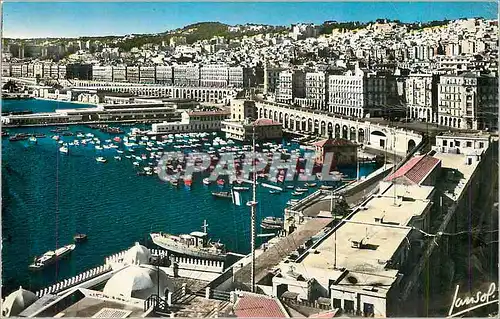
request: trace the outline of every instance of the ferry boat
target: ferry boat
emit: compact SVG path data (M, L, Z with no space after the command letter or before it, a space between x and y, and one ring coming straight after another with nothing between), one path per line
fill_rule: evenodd
M53 251L49 251L44 254L40 257L36 257L35 256L34 261L30 266L29 264L29 268L34 270L39 269L41 269L51 264L72 252L76 247L76 245L74 244L70 244L62 247Z
M106 163L107 160L103 157L98 157L97 156L96 161L102 163Z
M158 233L151 233L150 236L154 244L173 253L207 259L212 260L219 260L224 261L227 256L224 245L218 242L213 242L209 239L206 231L207 225L205 220L203 227L204 232L196 231L192 232L189 234L174 235L160 232Z
M227 191L223 191L219 192L212 192L212 196L219 198L232 198L232 196L231 192Z
M262 227L260 228L271 230L275 230L282 229L284 224L283 220L282 218L270 217L265 217L262 221L260 226Z

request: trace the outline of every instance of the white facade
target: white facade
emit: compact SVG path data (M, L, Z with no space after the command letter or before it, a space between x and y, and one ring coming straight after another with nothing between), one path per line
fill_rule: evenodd
M410 118L423 120L427 122L434 122L435 120L437 109L435 109L434 98L437 98L437 92L433 92L433 76L430 74L410 74L408 78L405 79L405 99L407 104L408 112Z
M200 70L199 66L195 65L175 65L173 68L173 79L174 85L179 86L193 86L195 87L200 86Z
M204 65L200 67L200 86L205 87L227 87L229 78L229 68L224 65Z
M202 111L196 112L186 112L186 111L181 114L181 121L157 123L152 124L151 134L157 134L176 133L185 132L216 131L221 129L221 123L230 113L222 111L220 112L214 111L206 112Z

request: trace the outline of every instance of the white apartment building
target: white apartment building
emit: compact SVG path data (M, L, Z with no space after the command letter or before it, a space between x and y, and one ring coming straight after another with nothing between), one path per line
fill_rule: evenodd
M126 74L127 68L124 66L113 66L112 69L113 82L126 82L127 80L127 72Z
M59 75L59 65L54 63L50 67L50 78L54 79L58 79Z
M453 75L445 75L441 76L438 88L438 110L439 124L456 128L494 131L498 130L498 78L493 76L479 75L472 73L468 73L457 76Z
M430 74L410 74L405 80L405 99L408 110L408 116L413 119L417 119L428 122L435 122L437 115L437 78Z
M92 78L94 81L113 82L113 70L112 66L98 66L94 65L93 67L92 65Z
M127 65L126 70L127 81L131 83L139 83L140 81L140 76L139 67L137 66L128 66Z
M200 86L200 69L198 65L174 65L173 68L173 81L175 86L193 86L195 87Z
M155 82L161 84L168 85L172 85L173 83L173 68L170 66L156 66L156 68L154 67L141 67L141 72L143 72L142 70L147 73L147 79L150 79L153 75L156 79L152 81ZM146 79L146 77L142 78L142 76L141 75L141 79Z
M244 84L244 71L243 67L237 66L235 67L229 67L229 87L238 88L243 88Z
M293 72L289 71L280 71L278 79L278 83L276 95L276 102L291 104L293 101Z
M280 72L278 81L278 85L276 95L276 101L282 103L290 104L294 103L295 98L305 98L305 72L298 70L294 71L284 71Z
M385 77L369 74L362 70L358 69L354 72L348 70L345 75L330 75L328 78L328 92L329 96L328 103L330 112L357 117L363 117L368 113L372 112L376 113L385 107L387 102L386 81Z
M204 65L200 67L200 86L205 87L228 87L229 72L229 68L225 65Z
M309 72L305 74L305 98L295 98L294 103L304 107L323 110L326 106L327 94L327 85L326 77L325 73L319 72Z

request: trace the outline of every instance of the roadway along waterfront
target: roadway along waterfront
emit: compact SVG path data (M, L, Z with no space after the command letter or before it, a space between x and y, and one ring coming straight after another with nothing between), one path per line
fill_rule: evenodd
M250 213L248 207L232 205L231 200L214 200L210 193L219 189L216 185L205 186L195 177L190 191L182 186L175 188L155 176L138 176L131 159L115 160L116 149L95 150L94 146L69 146L70 152L66 155L59 152L59 144L51 138L50 127L8 129L11 135L19 132L32 133L45 133L47 137L38 139L36 145L27 140L12 142L4 137L2 141L2 193L3 199L2 222L3 246L2 255L3 269L2 276L4 293L8 293L21 285L33 291L103 263L105 257L129 247L135 241L145 242L151 230L182 233L198 230L206 218L210 237L225 243L230 251L245 253L249 251L249 235ZM69 258L40 272L29 272L28 267L34 256L72 242L75 233L87 233L89 240L78 246ZM258 197L261 204L257 210L257 222L266 216L282 217L285 204L291 197L290 191L278 195L269 193L269 189L258 188ZM46 108L47 101L28 100L24 101L10 101L9 108L36 111L42 101ZM92 133L102 141L125 134L112 135L82 126L73 126L69 129L75 133L79 130L84 134ZM375 169L374 164L361 165L361 175L367 175ZM356 176L355 167L339 169L351 177ZM79 138L74 136L61 136L66 143ZM107 159L108 163L98 163L95 158L101 155ZM250 192L242 193L243 203L249 199ZM121 150L126 150L122 143L117 143ZM142 148L136 155L147 152ZM131 127L123 127L127 134ZM289 147L295 148L299 146L292 143ZM63 103L52 102L58 107ZM9 111L4 104L4 111Z

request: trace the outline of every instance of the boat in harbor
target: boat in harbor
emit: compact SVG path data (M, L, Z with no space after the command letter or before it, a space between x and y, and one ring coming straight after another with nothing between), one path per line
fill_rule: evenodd
M292 192L292 196L299 196L304 194L304 192L300 192L296 191L294 192Z
M35 136L31 136L30 138L29 136L29 142L34 143L36 144L37 142L37 138Z
M119 156L114 156L114 159L120 161L123 159Z
M211 182L209 178L204 178L203 180L203 184L208 185L210 185Z
M286 188L289 189L294 189L295 186L291 185L287 185Z
M98 157L97 156L96 161L101 163L105 163L108 161L103 157Z
M334 186L328 185L324 185L320 186L320 189L323 190L331 190L335 187Z
M265 217L262 221L260 225L262 229L273 230L278 230L283 228L284 224L284 222L282 218L272 217Z
M270 190L269 193L272 194L279 194L282 192L278 190Z
M305 183L305 185L303 186L308 187L315 187L318 185L315 183Z
M27 134L19 133L9 138L9 141L18 141L27 140L28 138Z
M67 147L63 146L59 148L59 151L64 154L68 154L69 151Z
M82 233L81 233L74 235L74 237L73 238L75 242L83 242L87 240L87 235Z
M235 186L234 185L233 190L240 191L247 191L251 188L248 187L242 186Z
M216 197L217 198L230 198L228 199L232 198L232 196L231 192L227 191L221 191L219 192L212 192L212 196Z
M219 242L212 242L208 237L206 220L203 226L203 232L197 231L192 232L189 234L174 235L160 232L158 233L151 233L150 236L154 244L173 253L207 259L212 260L225 260L227 255L225 250L225 246Z
M300 192L306 192L309 190L306 188L302 188L299 187L295 188L295 191Z
M64 246L55 250L56 251L49 251L44 254L40 257L36 257L35 256L34 261L30 266L29 264L29 268L34 270L41 269L53 263L72 252L76 247L76 245L74 244L71 244Z

